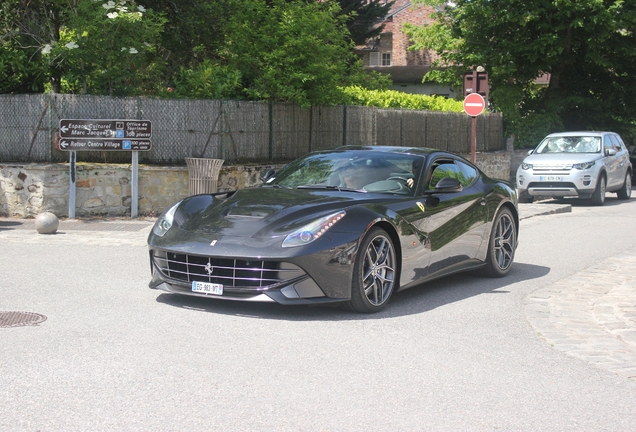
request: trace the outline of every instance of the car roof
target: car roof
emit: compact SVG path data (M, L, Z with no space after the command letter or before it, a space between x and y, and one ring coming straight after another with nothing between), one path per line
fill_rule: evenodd
M421 156L426 156L430 155L434 153L445 153L452 154L442 150L430 148L390 146L362 146L348 145L335 148L335 151L351 150L356 151L356 150L369 151L376 151L390 153L405 154L409 154Z
M580 136L602 136L606 134L616 134L615 132L607 131L572 131L568 132L553 133L546 136L547 137L559 137Z

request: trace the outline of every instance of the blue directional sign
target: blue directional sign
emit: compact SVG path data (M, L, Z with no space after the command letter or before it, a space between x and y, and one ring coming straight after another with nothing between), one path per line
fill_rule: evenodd
M150 140L132 140L110 139L61 138L59 142L59 149L65 151L146 151L151 149L151 144Z

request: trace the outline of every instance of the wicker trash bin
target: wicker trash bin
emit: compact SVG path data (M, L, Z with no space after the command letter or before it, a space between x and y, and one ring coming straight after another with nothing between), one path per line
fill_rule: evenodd
M219 159L189 158L185 158L188 169L189 179L189 195L193 195L217 192L218 180L219 173L224 161Z

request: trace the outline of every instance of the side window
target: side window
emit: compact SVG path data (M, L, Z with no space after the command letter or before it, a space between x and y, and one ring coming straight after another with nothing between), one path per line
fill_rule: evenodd
M616 139L618 140L620 144L622 149L629 152L628 148L627 147L622 139L619 135L616 135Z
M430 181L430 188L434 188L441 179L448 177L455 178L459 178L461 173L458 167L452 162L441 162L436 166L434 167Z
M467 187L471 185L475 181L478 176L478 173L476 169L469 165L460 161L456 161L456 163L459 168L461 175L459 179L463 187Z
M610 138L610 135L605 135L603 139L604 150L604 154L607 154L607 150L612 149L614 148L614 144L612 142Z
M614 149L618 152L619 152L623 150L620 139L615 135L610 135L612 141L614 145Z

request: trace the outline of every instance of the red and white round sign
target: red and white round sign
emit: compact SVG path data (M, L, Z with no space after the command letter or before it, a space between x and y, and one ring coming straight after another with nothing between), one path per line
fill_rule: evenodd
M471 116L477 116L481 114L485 108L485 101L483 97L478 93L469 93L465 98L463 104L464 111Z

